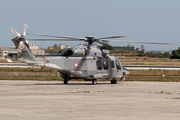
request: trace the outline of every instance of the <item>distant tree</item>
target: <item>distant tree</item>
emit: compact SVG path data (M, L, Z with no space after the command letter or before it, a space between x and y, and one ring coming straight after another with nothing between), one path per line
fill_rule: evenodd
M177 50L173 50L172 53L174 55L169 58L173 59L180 59L180 46Z
M103 46L102 45L101 50L105 49L106 50L113 50L113 47L111 46Z

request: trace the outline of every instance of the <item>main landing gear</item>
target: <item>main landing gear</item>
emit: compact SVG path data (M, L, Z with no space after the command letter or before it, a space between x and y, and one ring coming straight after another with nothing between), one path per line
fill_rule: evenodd
M117 80L116 79L112 79L111 82L111 84L117 84Z
M66 73L63 77L64 79L63 83L64 81L64 84L68 84L68 78Z
M97 84L97 80L95 78L93 81L92 79L92 84L95 85Z
M64 79L64 84L68 84L68 79Z

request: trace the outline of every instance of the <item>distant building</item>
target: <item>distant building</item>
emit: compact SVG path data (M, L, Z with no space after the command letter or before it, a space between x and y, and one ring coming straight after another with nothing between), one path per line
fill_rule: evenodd
M7 58L8 56L8 50L6 49L0 49L0 58Z
M136 48L136 51L140 51L140 48Z
M17 59L18 57L18 53L17 49L13 48L9 49L8 50L8 58L13 59Z
M133 51L134 50L134 46L129 44L126 46L113 46L114 50L126 50Z
M141 45L141 51L145 50L145 46L143 45Z
M33 49L38 49L38 46L34 45L31 47L30 46L31 51Z
M31 52L36 55L37 54L44 54L45 52L45 50L38 49L38 46L34 45L33 47L30 47Z
M0 47L0 58L6 58L17 59L18 57L18 53L16 48L15 50L15 46L12 46L8 47Z
M145 46L143 45L141 45L141 51L144 55L145 53Z
M70 48L70 46L68 45L63 44L59 44L59 48L62 49Z
M55 49L57 47L59 46L56 44L54 44Z
M57 49L59 50L69 48L71 47L68 45L63 44L59 44L59 46L56 44L53 45L55 46L51 46L47 48L50 49Z
M55 49L53 46L52 47L48 47L48 49Z
M39 54L44 54L45 52L45 50L35 49L31 49L31 52L36 55Z

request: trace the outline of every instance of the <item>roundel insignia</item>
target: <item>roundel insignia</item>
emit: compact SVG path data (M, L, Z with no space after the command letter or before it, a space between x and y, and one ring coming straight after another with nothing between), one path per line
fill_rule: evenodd
M79 65L76 61L74 64L75 69L76 67L77 69Z

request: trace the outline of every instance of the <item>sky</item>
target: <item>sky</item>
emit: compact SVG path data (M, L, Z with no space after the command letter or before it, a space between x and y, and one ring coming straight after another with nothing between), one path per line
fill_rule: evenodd
M12 27L20 33L24 32L23 31L23 24L24 22L28 24L28 33L44 34L53 35L65 36L70 37L83 38L87 36L94 36L97 38L112 36L122 35L128 37L116 39L112 40L133 41L156 42L161 42L174 43L174 45L156 45L144 44L146 50L165 50L165 51L177 49L180 47L180 13L179 15L180 9L180 0L25 0L1 0L0 5L0 46L14 46L13 42L10 40L16 36L10 32L10 28ZM84 42L63 42L61 41L57 42L53 41L47 42L34 42L38 47L43 48L57 44L66 44L72 46L79 44L84 44ZM127 46L128 43L113 42L109 42L110 45L115 46ZM45 38L34 36L26 35L26 39L39 38ZM142 44L131 43L136 48L140 48Z

